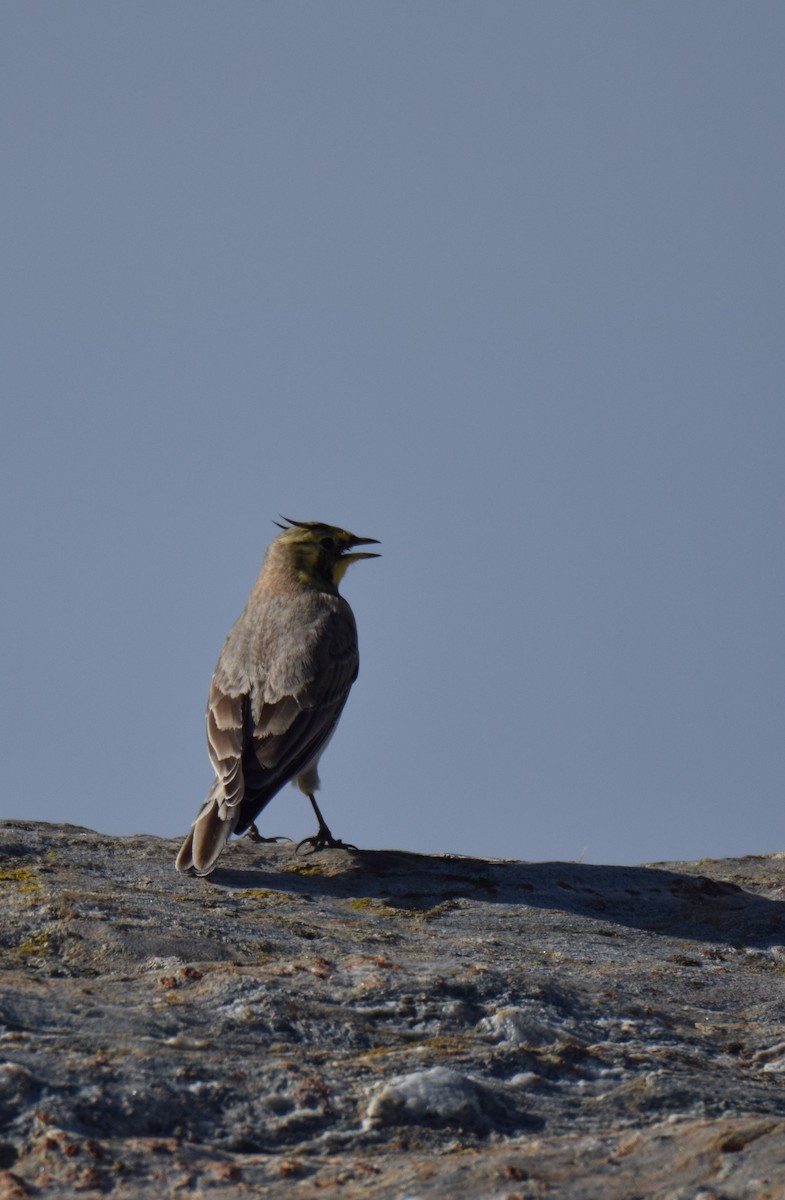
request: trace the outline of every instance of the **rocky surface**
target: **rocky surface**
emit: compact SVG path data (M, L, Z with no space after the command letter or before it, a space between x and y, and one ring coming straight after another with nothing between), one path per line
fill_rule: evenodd
M298 855L290 844L234 843L208 881L174 874L175 842L144 835L118 839L73 826L0 821L0 1197L250 1196L505 1200L549 1195L584 1200L785 1197L785 858L779 856L630 867L484 860L383 851Z

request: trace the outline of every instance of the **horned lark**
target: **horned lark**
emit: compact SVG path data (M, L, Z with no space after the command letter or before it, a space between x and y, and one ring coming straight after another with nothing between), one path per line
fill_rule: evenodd
M348 603L338 592L338 584L351 563L378 555L353 549L359 545L376 544L376 539L359 537L342 529L318 522L299 522L284 518L287 523L271 542L245 608L229 632L212 677L206 716L208 751L216 777L176 859L176 870L210 874L230 835L250 831L257 836L254 819L288 781L294 781L311 802L318 821L317 834L305 841L316 849L347 846L331 835L313 795L319 786L318 761L332 735L359 669L355 618Z

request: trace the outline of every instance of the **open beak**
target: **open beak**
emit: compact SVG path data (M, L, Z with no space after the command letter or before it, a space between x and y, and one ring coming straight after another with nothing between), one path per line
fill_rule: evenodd
M361 551L357 552L345 553L341 556L343 561L354 562L365 559L380 557L380 554L373 552ZM370 538L363 538L352 535L351 546L374 544L379 544L378 539Z

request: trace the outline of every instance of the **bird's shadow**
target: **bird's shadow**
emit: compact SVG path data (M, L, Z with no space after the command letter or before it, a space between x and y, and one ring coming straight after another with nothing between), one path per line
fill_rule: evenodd
M333 898L365 899L414 915L430 916L439 906L472 901L560 911L597 922L697 940L756 947L785 943L785 902L744 889L734 882L665 867L597 865L572 862L532 862L493 860L451 855L427 855L395 850L330 851L315 855L294 854L289 848L255 847L247 867L220 867L210 877L210 883L224 889L269 889L317 901Z

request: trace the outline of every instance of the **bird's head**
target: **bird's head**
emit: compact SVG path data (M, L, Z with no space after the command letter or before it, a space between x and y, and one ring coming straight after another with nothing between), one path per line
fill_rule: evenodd
M377 539L359 537L348 531L320 522L302 522L284 518L286 525L274 522L282 531L274 540L271 547L283 553L296 572L299 581L309 586L335 590L352 562L380 556L376 553L354 550L358 546L378 543Z

